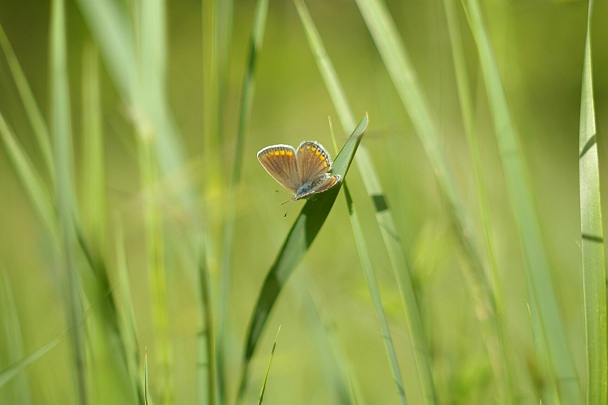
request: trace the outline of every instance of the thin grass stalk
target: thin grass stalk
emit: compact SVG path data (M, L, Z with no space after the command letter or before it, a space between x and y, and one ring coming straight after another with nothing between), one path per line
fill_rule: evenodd
M486 188L482 174L483 170L478 134L473 116L472 100L466 62L458 23L458 19L454 6L454 0L444 0L445 9L452 52L461 113L468 145L471 153L479 207L483 225L485 249L488 261L488 266L492 280L493 294L496 312L495 325L498 346L488 353L498 382L504 392L502 396L504 403L513 403L513 378L508 355L508 340L505 334L503 322L505 318L504 301L502 293L503 284L495 256L492 238L492 226Z
M218 395L218 386L217 382L219 378L217 352L218 343L215 338L211 292L210 278L204 247L199 262L199 269L198 273L200 289L199 297L201 301L200 305L202 309L201 314L201 321L202 329L199 336L199 374L201 377L199 381L200 397L201 404L215 405L220 403ZM206 402L202 401L206 396Z
M416 364L426 404L436 404L436 396L427 343L415 295L408 264L395 226L391 209L370 156L364 144L361 144L355 157L355 161L367 192L374 205L376 220L382 235L397 282L414 351ZM327 88L344 130L346 131L354 125L354 115L332 63L327 54L320 36L308 11L303 1L296 0L295 3L320 72Z
M397 355L393 343L388 323L381 299L379 287L378 287L370 257L367 250L367 246L356 210L346 184L344 184L344 192L353 230L353 233L357 247L359 257L366 280L379 325L381 330L381 334L385 348L389 361L394 382L396 385L401 404L406 405L407 403L406 395L397 359Z
M147 347L145 348L144 361L144 405L148 405L149 402L148 397L149 388L148 390L148 362Z
M222 61L220 54L220 32L223 25L219 14L222 2L218 0L203 0L201 10L203 63L201 67L202 71L203 85L202 91L203 101L202 109L203 123L202 145L203 149L203 164L205 180L204 194L212 194L217 188L222 187L220 159L217 152L221 150L222 130L223 98L221 89L227 83L219 77L225 78ZM216 369L208 369L208 373L217 373L217 399L218 403L224 403L227 397L226 388L226 380L224 376L224 350L223 345L226 326L224 320L226 316L225 307L227 298L220 296L221 302L218 306L218 334L215 349ZM211 265L204 270L209 270L217 260L213 249L209 248L205 252L206 259ZM220 289L224 292L226 283L223 268L221 274ZM210 330L203 332L208 335L207 339L214 339L217 337L209 335ZM200 277L207 277L199 272L199 285L204 281ZM211 218L213 214L205 211L204 215ZM224 244L229 236L224 235ZM211 353L207 353L208 359L212 358ZM206 300L201 296L201 304ZM220 264L224 265L225 256ZM209 319L205 317L204 322L209 322ZM204 313L208 308L202 307ZM205 350L210 348L205 344ZM209 386L210 390L216 388ZM203 347L200 354L204 353ZM205 291L201 290L201 294Z
M104 256L105 247L107 215L107 201L105 171L105 150L101 112L101 95L99 79L99 59L96 47L90 42L85 45L83 53L82 102L83 166L83 217L87 226L86 235L92 251L96 252L100 257Z
M205 149L212 151L218 150L214 145L219 145L221 139L219 105L220 107L220 83L219 78L221 74L220 70L219 45L219 33L220 29L219 14L220 3L216 0L202 1L202 13L203 65L203 101L204 125L203 130L207 141L214 141L205 145ZM206 136L213 137L210 139Z
M218 21L219 0L203 0L202 5L202 20L203 68L202 72L203 78L203 87L202 91L203 101L202 113L203 117L203 152L207 191L211 191L221 184L220 172L217 168L220 161L217 152L221 146L220 87L221 66L218 54L220 25Z
M165 257L164 236L160 203L158 170L154 156L155 144L155 137L150 127L139 127L140 171L145 194L144 203L144 213L147 265L150 278L150 295L152 299L153 318L156 334L155 350L158 368L156 390L159 394L159 403L170 404L173 400L173 390L171 366L172 362L172 354L169 336L169 324Z
M129 278L129 273L125 248L124 234L122 226L116 219L117 224L116 229L115 243L116 261L116 268L118 279L117 296L117 300L123 303L122 307L123 309L120 319L121 327L121 340L125 348L127 369L129 377L134 381L137 400L138 404L144 404L144 383L142 373L139 348L133 303Z
M25 110L31 125L47 171L52 185L54 186L55 178L55 166L53 160L53 154L48 127L26 77L17 58L2 26L0 24L0 47L6 56L7 62L15 83Z
M169 111L165 87L167 64L167 52L166 5L163 0L134 2L135 26L135 49L137 69L136 107L140 116L136 118L140 166L142 182L146 195L144 211L147 257L154 324L157 338L155 342L155 357L158 373L155 373L155 393L159 394L158 403L172 404L175 399L175 382L173 378L173 352L170 336L167 256L165 241L165 226L170 226L170 222L163 222L163 215L161 189L162 179L180 169L185 161L178 134ZM193 219L197 218L193 204L193 195L187 181L177 189L162 190L176 193L177 200L186 208ZM187 239L191 248L194 241Z
M54 142L57 204L60 223L61 247L59 265L63 272L65 285L67 318L70 325L71 342L75 360L77 395L80 404L88 404L88 397L85 356L85 344L81 322L83 318L82 304L79 290L76 240L74 219L77 214L72 155L71 122L66 55L67 51L66 44L65 5L63 0L53 0L51 7L50 48L51 113L51 131Z
M258 405L262 405L265 391L272 362L273 357L275 352L277 343L281 328L281 326L279 326L271 351L271 352L267 368L264 378L259 397L258 401Z
M138 81L140 85L138 92L137 106L142 109L145 119L152 124L155 130L155 151L159 174L163 176L168 176L183 168L185 158L179 132L173 120L168 103L166 91L167 69L167 41L168 35L166 25L168 18L166 14L166 5L164 0L143 0L139 4L141 15L136 14L140 19L136 25L138 60ZM177 189L180 202L194 214L194 195L187 181L184 181L185 185L181 189Z
M217 5L217 56L216 58L218 66L218 102L217 112L218 122L218 132L222 141L226 141L226 133L223 122L224 112L226 105L226 99L229 88L229 70L230 55L232 51L233 7L234 9L233 0L221 0Z
M566 341L565 332L560 316L557 301L552 284L549 265L545 253L538 218L535 211L533 199L514 125L510 113L494 54L485 26L478 2L474 0L467 0L466 7L473 36L476 42L481 66L487 90L500 155L504 171L508 195L514 213L517 229L521 239L525 260L527 264L529 281L529 294L536 296L529 301L538 305L538 312L532 310L533 322L540 322L541 338L546 346L549 365L562 402L568 404L580 404L583 397L573 361ZM542 356L545 350L541 350L538 354Z
M587 359L587 405L606 405L608 393L607 315L605 255L603 241L600 187L600 171L598 157L597 135L593 86L592 50L591 45L591 24L593 12L593 0L588 3L588 11L581 102L579 137L579 167L582 257Z
M262 47L269 1L265 0L258 0L254 17L248 58L242 85L235 157L231 180L228 187L227 198L225 202L226 211L226 220L224 226L224 231L219 302L219 312L218 357L220 368L221 386L224 387L224 372L225 350L224 345L227 335L227 321L229 312L230 283L232 271L232 260L234 237L234 232L238 190L240 181L246 130L250 120L251 111L253 104L255 89L255 71L257 57Z

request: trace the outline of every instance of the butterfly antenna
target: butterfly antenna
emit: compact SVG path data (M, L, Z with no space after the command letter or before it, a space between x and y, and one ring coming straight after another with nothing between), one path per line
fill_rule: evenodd
M295 198L291 198L279 204L282 205L283 205L290 202L294 202L295 200Z
M286 211L284 215L284 218L286 218L290 208L295 200L294 198L287 200L280 204L281 205L285 205L283 204L289 203L289 204Z

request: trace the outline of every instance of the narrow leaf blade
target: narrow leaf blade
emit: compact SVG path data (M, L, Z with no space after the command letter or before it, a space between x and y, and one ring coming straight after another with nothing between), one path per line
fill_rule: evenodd
M593 84L591 44L591 19L593 2L589 2L589 9L583 73L579 138L579 161L581 236L583 271L583 278L588 375L587 390L587 404L605 405L607 401L608 383L606 289L605 284L606 278L601 209L599 168Z
M248 367L261 334L274 304L283 287L291 274L311 245L329 214L341 187L340 184L321 194L314 200L307 201L286 238L284 243L266 277L250 320L247 336L242 367L241 386L239 392L239 398L243 395L246 387ZM350 137L333 163L332 170L333 174L340 174L344 179L369 121L366 114Z

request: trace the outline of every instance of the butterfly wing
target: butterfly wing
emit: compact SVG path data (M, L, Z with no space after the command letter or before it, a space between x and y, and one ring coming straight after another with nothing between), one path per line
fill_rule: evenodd
M330 169L332 164L330 155L319 143L312 141L304 141L299 146L297 150L297 163L302 182L302 184L312 182L321 175L328 172Z
M302 183L299 173L295 150L292 146L280 144L266 147L259 151L257 155L258 159L267 172L280 184L291 192L296 193Z

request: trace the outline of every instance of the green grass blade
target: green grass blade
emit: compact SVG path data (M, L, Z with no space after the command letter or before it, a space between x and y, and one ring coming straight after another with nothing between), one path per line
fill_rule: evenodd
M608 388L607 322L606 305L606 277L600 196L600 171L598 159L598 153L593 82L591 43L591 24L593 8L593 1L589 1L582 88L579 142L579 165L582 248L585 316L588 378L587 389L587 404L606 405Z
M149 272L155 333L157 338L154 347L154 357L157 368L155 381L159 392L158 403L170 404L174 401L175 381L173 381L173 352L170 336L167 266L167 256L165 242L165 231L162 207L161 186L164 169L178 166L183 160L174 155L177 151L165 144L172 141L174 134L170 126L165 100L164 81L166 74L166 19L163 1L140 2L134 13L141 19L139 24L134 25L136 43L139 87L137 88L136 99L142 114L137 122L140 168L142 182L147 192L147 198L145 204L145 223L147 266Z
M20 180L29 198L42 222L46 227L49 233L50 241L57 242L59 238L59 226L50 193L38 172L18 141L17 138L6 122L2 114L0 112L0 136L6 148L8 156L11 161Z
M147 195L144 211L147 263L149 275L156 340L154 347L154 361L156 365L155 380L159 394L158 403L174 403L177 380L173 372L173 352L169 311L169 301L168 270L170 266L168 249L165 243L166 237L171 228L164 218L163 203L166 189L161 187L164 176L169 175L183 166L185 161L179 138L168 107L165 86L167 63L167 35L166 22L167 18L164 1L147 1L139 3L134 13L139 18L140 24L135 24L134 29L137 47L133 50L136 54L138 87L135 101L141 113L136 122L138 141L141 179ZM183 185L176 189L168 188L168 191L177 193L175 199L179 201L192 218L198 218L193 206L194 198L186 177ZM186 241L190 248L194 246L195 231L186 233L190 237ZM191 261L192 269L195 269L195 262Z
M335 108L343 128L352 128L355 124L355 117L348 101L336 72L331 61L327 55L323 42L317 29L303 0L294 0L299 15L310 47L318 67ZM364 146L360 145L359 153Z
M582 397L581 388L566 340L564 328L561 321L556 297L552 285L549 266L545 253L538 219L535 212L533 198L525 171L524 164L514 125L511 118L498 68L478 3L474 0L468 0L467 9L472 32L476 42L482 70L486 86L508 193L523 247L524 256L528 267L529 287L530 294L536 296L530 301L538 305L538 320L533 315L533 320L540 322L551 367L560 398L563 403L574 404L581 403Z
M224 111L227 107L226 98L229 89L228 76L228 62L231 51L233 6L233 0L209 0L203 1L201 6L203 68L202 73L203 85L202 89L203 143L204 168L206 175L206 187L208 191L212 192L220 188L225 180L224 172L227 168L216 152L227 138L223 123Z
M265 279L251 318L248 329L242 366L240 389L238 394L240 400L245 392L247 381L249 364L269 314L279 294L293 271L311 245L326 219L334 203L341 186L336 186L321 194L315 199L307 201L294 223ZM366 114L350 137L333 163L332 170L333 174L340 174L344 179L369 121Z
M54 165L50 137L47 125L33 94L26 77L17 58L2 26L0 24L0 47L3 51L5 55L12 75L16 85L27 115L33 130L45 164L45 168L48 172L52 182L55 182Z
M147 346L145 350L144 361L144 404L147 405L149 404L148 395L149 390L148 387L148 380L149 382L148 375L148 363Z
M198 275L199 279L201 316L201 330L199 336L199 370L200 378L199 382L200 394L200 398L207 398L207 404L214 405L219 403L217 381L219 376L218 369L218 365L216 353L218 344L215 337L211 296L211 290L209 269L203 246L203 251L199 263L199 270Z
M155 148L154 137L143 128L139 128L139 158L141 179L145 192L144 213L146 248L147 269L149 273L149 286L152 299L152 310L156 341L154 348L154 357L158 369L156 373L156 381L160 395L159 403L171 403L173 399L173 386L171 369L172 353L170 342L167 283L166 252L165 253L163 220L160 205L160 180L158 167L154 152Z
M465 54L454 2L450 0L444 0L444 4L452 52L462 119L473 164L479 208L483 226L485 246L488 258L488 266L492 279L493 293L496 309L496 329L498 341L501 346L489 351L490 360L495 373L498 377L499 384L505 386L498 388L504 392L503 397L505 403L511 403L513 399L513 377L508 356L509 351L507 346L509 342L505 334L505 326L502 321L505 317L504 301L502 293L504 287L499 269L496 260L492 238L492 223L489 206L488 193L483 180L483 170L481 148L479 144L479 135L476 128L473 111L473 104L471 95Z
M245 75L243 79L235 157L231 180L228 190L226 201L226 220L224 228L221 274L219 301L219 331L217 343L221 393L224 393L224 374L223 370L224 360L224 345L226 335L227 319L229 312L230 281L231 282L235 219L237 203L235 196L237 194L240 181L246 128L249 123L255 88L255 71L258 54L262 46L268 10L268 0L258 0L256 7L251 35L248 60Z
M134 382L137 399L138 404L144 404L144 383L141 373L141 366L135 319L129 277L129 272L122 225L118 223L115 239L116 267L118 279L118 286L115 292L118 301L123 302L123 310L121 313L120 322L121 340L125 353L128 375Z
M361 144L355 157L355 161L367 192L374 204L376 219L384 241L398 285L415 354L416 363L426 403L431 404L436 403L435 385L433 379L427 343L407 263L406 257L399 240L393 218L392 211L389 205L375 168L364 144ZM303 1L295 1L296 5L310 45L319 69L344 129L354 126L354 116L339 79L327 54L319 34Z
M267 383L270 370L278 339L280 332L281 328L279 325L272 348L267 369L265 375L261 389L260 395L259 396L258 405L261 405L263 402L264 395Z
M24 371L28 366L36 362L51 350L60 344L65 339L65 335L64 333L50 342L44 345L29 355L15 362L0 370L0 387L4 386L8 382Z
M143 114L137 124L146 126L152 125L154 131L157 162L161 175L168 175L182 168L185 160L180 138L169 109L165 87L166 85L167 53L166 44L168 36L166 30L166 23L167 19L164 1L146 1L141 3L141 24L136 25L137 42L140 47L132 50L138 55L138 81L140 85L137 90L136 104ZM193 209L194 197L189 187L184 187L180 196L186 208Z
M78 5L93 36L103 55L108 71L122 96L127 102L132 102L135 98L137 79L136 55L134 49L133 33L128 23L128 18L119 7L117 2L111 1L102 2L82 0L77 0Z
M70 325L71 341L73 347L79 403L84 404L88 403L87 380L85 373L86 358L85 353L85 344L81 322L83 318L82 306L78 283L77 244L74 222L77 216L78 211L76 203L72 152L71 117L68 83L65 11L64 0L53 0L51 7L50 42L51 122L51 133L54 140L57 206L60 224L60 239L61 243L60 268L63 269L65 280L66 304L67 318Z
M248 60L243 82L239 116L236 150L236 155L232 177L232 185L235 186L240 181L244 142L246 127L249 123L255 88L255 71L257 58L262 46L268 11L269 0L258 0L256 7L251 36Z
M82 178L83 200L83 218L85 222L87 239L91 249L102 257L105 250L104 245L106 237L107 209L107 201L105 171L105 148L103 135L101 99L99 77L99 64L97 50L93 44L86 43L83 53L82 101L83 108L82 112L83 156Z
M6 351L7 357L7 363L14 364L24 357L24 343L22 330L19 319L19 315L12 286L6 270L4 266L0 264L0 341L2 341L2 349ZM15 377L15 381L9 396L2 396L7 402L18 403L26 405L31 403L30 389L28 380L28 376L25 373Z
M226 98L229 88L229 66L232 42L233 21L234 15L234 0L223 0L217 2L216 11L217 9L217 25L216 34L217 38L216 61L219 70L217 77L219 86L218 103L219 135L224 137L225 133L222 124L222 118L224 115L224 110L227 106L226 102ZM205 40L205 35L202 39Z
M398 390L400 401L403 405L407 404L406 396L398 363L388 323L382 302L378 285L373 270L371 261L358 216L346 184L344 186L345 195L358 252L367 283L381 331L381 334L390 363L391 370L393 374L393 378Z
M208 0L202 2L202 17L203 71L203 86L202 90L203 102L203 147L205 170L207 178L207 186L211 189L215 188L221 180L218 168L220 160L216 153L219 147L222 135L221 114L220 76L222 75L219 57L219 32L221 28L219 21L220 0Z

